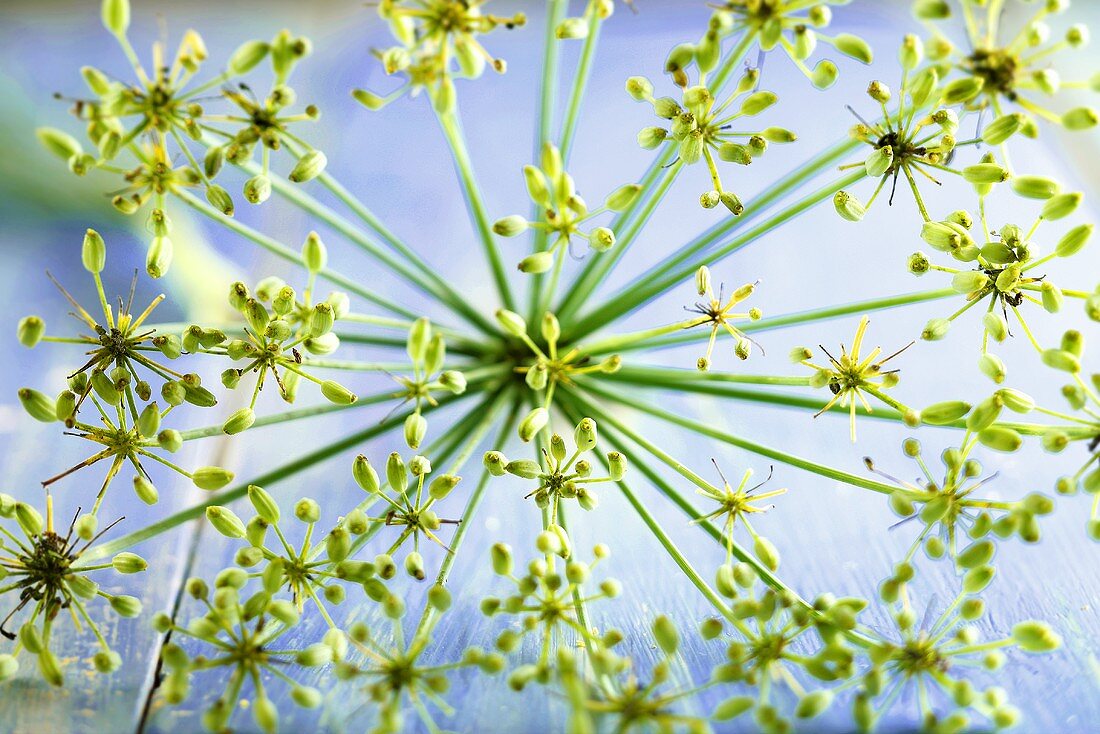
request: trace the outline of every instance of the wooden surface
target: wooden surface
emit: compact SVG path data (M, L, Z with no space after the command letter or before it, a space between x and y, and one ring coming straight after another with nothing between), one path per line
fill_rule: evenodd
M54 89L75 90L80 63L118 64L93 11L83 7L67 14L18 5L0 10L6 116L2 133L27 145L2 166L0 302L6 322L0 359L0 489L25 500L40 497L40 479L82 458L83 445L23 416L14 391L25 384L53 393L77 356L64 348L25 350L14 339L14 321L33 310L53 329L65 320L63 303L45 286L44 264L81 297L91 293L78 264L79 233L92 224L103 231L111 248L110 282L121 285L141 262L144 236L111 212L89 182L42 183L65 173L35 153L28 132L36 124L62 124L64 111L47 97ZM316 138L329 155L332 171L487 312L491 301L444 149L421 98L370 116L345 99L348 87L387 84L367 60L367 47L383 38L358 3L334 3L322 15L283 5L268 18L253 3L230 9L150 3L137 27L151 39L155 11L164 11L172 31L198 25L210 44L233 48L245 33L264 36L287 24L312 36L318 50L295 83L326 110ZM183 621L197 613L193 601L179 598L182 580L191 574L209 578L231 562L237 545L199 524L189 524L133 549L150 560L150 572L118 579L117 591L141 596L147 613L140 620L120 620L108 610L95 615L126 664L110 678L86 673L94 647L88 634L64 638L69 684L59 691L39 682L27 660L18 678L0 686L0 732L188 732L200 730L200 713L224 688L218 672L195 674L192 697L182 706L167 707L156 693L157 654L164 639L148 626L152 612L176 610ZM1047 619L1066 639L1062 650L1045 658L1010 653L1010 664L993 679L977 673L975 682L1002 684L1024 715L1020 732L1090 732L1100 720L1100 547L1084 538L1088 498L1060 498L1037 546L1003 542L982 630L1004 634L1021 618ZM915 214L901 198L893 211L877 207L861 228L838 221L827 205L713 269L728 284L761 278L759 303L769 315L941 285L906 274L904 257L918 246ZM783 552L781 575L801 593L871 594L912 540L912 527L889 529L894 519L880 496L778 465L773 483L791 489L757 525ZM660 57L671 43L698 34L705 12L680 12L680 2L639 1L641 15L618 14L606 32L572 167L591 199L643 170L649 156L634 148L634 130L650 123L646 110L624 98L621 79L635 72L659 78ZM641 671L655 658L646 633L654 614L669 614L686 629L710 611L620 495L605 487L597 512L570 514L577 547L607 541L614 555L601 571L624 582L624 595L590 609L596 626L622 628ZM490 216L527 210L518 168L529 159L530 112L536 95L538 8L523 35L494 34L490 47L511 62L507 76L458 85L473 158L484 183ZM661 406L854 473L862 473L862 455L904 478L914 473L898 447L908 433L896 425L862 422L859 445L849 444L845 420L755 405L658 395ZM451 574L455 604L438 629L430 660L454 660L470 643L488 646L502 627L477 611L481 597L505 591L488 567L487 545L502 539L526 557L539 517L520 479L494 480ZM800 145L776 151L736 177L744 198L842 134L850 122L841 104L863 105L867 71L842 63L842 81L827 97L813 93L784 59L768 60L764 80L783 97L778 119L800 132ZM191 446L179 456L186 466L226 461L243 480L381 420L389 405ZM562 730L563 705L537 687L517 696L503 680L461 672L447 697L457 713L438 719L445 728L473 732L541 732ZM990 385L976 371L978 327L972 320L941 343L919 345L906 355L898 395L915 404L985 395ZM162 287L178 303L163 318L188 318L205 304L180 298L203 284L217 300L236 273L293 275L281 264L264 261L247 242L202 225L195 232L192 263L182 263ZM286 731L364 732L374 714L363 692L320 668L295 677L326 692L321 711L304 711L290 705L285 686L272 686ZM399 434L355 448L270 489L288 510L298 496L315 497L329 523L363 497L350 478L350 458L361 451L380 461L402 441ZM612 288L715 220L694 203L705 175L688 171L612 282ZM1023 147L1016 165L1022 170L1053 170L1072 188L1086 189L1096 215L1096 136L1047 137L1042 144ZM730 476L750 466L765 474L768 461L624 411L619 416L706 477L714 457ZM1046 490L1069 465L1031 446L1016 454L981 457L999 476L990 491L1006 499ZM634 472L630 483L683 552L709 579L722 551ZM104 516L127 515L117 536L203 499L189 484L156 474L161 503L146 509L131 494L127 477L115 484ZM892 49L905 17L883 4L864 2L836 12L857 20L840 27L867 35L882 58L873 71L889 83L896 75ZM749 363L752 372L796 373L785 359L790 345L847 341L856 322L846 321L764 335L766 352ZM869 340L888 348L909 341L929 316L946 314L946 304L931 304L876 316ZM1013 384L1056 406L1058 387L1025 344L1010 344L1002 354L1012 367ZM314 225L275 199L259 210L241 207L239 217L294 244ZM422 302L381 276L347 245L330 235L331 264L420 308ZM99 466L72 477L55 490L61 516L89 503L102 475ZM689 283L619 326L631 329L674 321L693 294ZM725 653L721 645L688 639L679 675L700 682ZM927 562L918 591L941 604L953 597L950 569ZM1052 271L1062 281L1091 289L1100 265L1095 246L1073 268ZM458 514L481 466L476 452L463 482L444 507ZM339 620L376 619L373 606L354 597L339 608ZM898 707L883 730L908 731L916 721L911 698ZM696 348L646 355L643 361L691 367ZM933 455L958 437L950 431L923 428L918 434ZM805 731L847 731L850 717L838 708ZM315 615L295 629L291 644L314 642L324 629ZM950 191L930 195L935 212L959 206ZM697 701L701 714L731 692L714 688ZM378 350L346 349L345 358L401 358ZM385 379L365 378L354 385L361 395L385 388ZM1035 326L1041 339L1056 339L1057 325L1045 320ZM1093 343L1100 335L1095 324L1073 317ZM233 720L239 731L252 731L251 718L243 711ZM1002 201L995 219L1014 216L1015 201ZM419 588L409 592L410 616L423 605ZM887 621L872 609L864 621L887 630ZM217 423L220 419L191 414L189 426ZM715 365L742 370L726 350ZM513 662L527 661L536 651L525 647ZM434 548L426 554L430 568L441 560ZM687 484L663 472L694 499ZM477 115L504 103L503 113ZM433 432L450 419L436 416Z

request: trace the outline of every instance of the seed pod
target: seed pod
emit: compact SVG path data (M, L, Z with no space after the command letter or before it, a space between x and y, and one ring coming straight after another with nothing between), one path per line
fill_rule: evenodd
M1012 630L1012 636L1017 645L1024 651L1033 653L1048 652L1056 649L1061 646L1062 639L1047 623L1031 620L1016 624Z
M667 616L661 615L654 620L652 627L654 638L661 650L668 656L672 656L676 654L678 650L680 642L680 637L677 629L675 625Z
M965 416L971 410L971 405L962 401L946 401L928 406L921 411L922 422L931 425L946 425L954 422Z
M847 192L842 190L837 192L833 198L834 207L837 213L844 219L848 221L857 222L862 220L866 214L866 210L863 204L856 198Z
M244 538L246 533L246 529L244 524L237 515L227 508L220 506L212 506L207 508L205 512L207 519L216 530L227 537L234 538Z
M327 165L327 158L323 152L314 149L307 152L301 157L288 175L288 179L292 182L297 183L301 183L309 181L321 174Z
M532 410L521 422L518 429L519 437L525 442L531 441L534 436L545 427L549 420L549 413L545 408L539 407Z
M166 236L155 236L147 252L146 265L147 273L154 279L162 277L168 272L173 258L173 242Z
M238 47L231 56L227 64L227 70L230 75L237 76L245 74L256 66L267 56L271 49L270 45L262 41L252 40L245 43Z
M321 391L324 397L334 404L341 405L350 405L356 402L358 398L355 394L335 381L327 380L321 384Z
M135 493L140 500L148 505L156 504L159 498L159 494L153 484L144 475L138 474L133 477L133 484Z
M436 500L442 500L454 489L461 480L461 478L452 474L444 474L433 479L429 486L429 495Z
M195 470L192 475L192 481L198 488L210 491L219 489L227 485L232 481L234 474L224 468L213 466L206 466Z
M57 402L50 399L45 394L30 388L21 388L18 392L19 401L29 415L40 422L49 423L57 420Z
M308 498L301 498L295 503L294 510L294 514L297 519L304 523L316 523L320 518L320 506L315 500Z

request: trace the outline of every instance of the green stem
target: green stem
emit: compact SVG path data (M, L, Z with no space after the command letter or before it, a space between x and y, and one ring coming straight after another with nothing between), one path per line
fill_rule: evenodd
M462 514L462 521L457 528L449 546L451 552L446 554L437 576L436 583L440 585L446 584L458 552L466 536L473 518L482 501L486 487L491 480L491 476L487 471L483 471L478 483L468 500ZM509 435L515 428L516 420L522 406L522 398L517 398L492 445L496 447L503 446ZM435 611L430 605L425 608L413 638L418 637L429 627ZM478 436L479 443L484 434Z
M895 486L855 475L790 454L711 427L703 423L679 416L636 399L612 393L593 386L590 381L585 381L583 388L588 393L634 409L672 424L678 425L701 435L715 439L753 453L841 482L887 495L896 490ZM633 432L622 431L645 447L644 438ZM603 414L605 421L607 414L605 410ZM623 431L621 423L618 430Z
M559 147L564 161L568 163L579 119L579 115L589 80L602 25L598 12L593 12L588 23L588 32L585 38L574 76L573 86L563 123Z
M746 333L762 332L853 315L955 297L959 295L953 288L946 288L872 299L760 319L737 324L739 330ZM585 353L594 355L644 349L660 349L708 341L710 331L703 329L683 329L679 323L668 326L610 337L585 347Z
M664 385L673 388L685 382L698 383L728 383L810 387L810 376L779 376L716 372L701 372L696 370L640 365L626 365L613 375L613 379L629 382Z
M449 307L485 334L494 335L497 329L488 319L469 304L469 300L458 293L414 252L385 228L370 211L327 172L322 172L316 179L336 195L352 212L382 236L389 248L402 256L409 264L402 262L380 248L378 244L345 219L303 191L299 186L273 174L269 174L274 190L296 206L323 221L376 260L407 280L423 292Z
M173 192L175 196L193 209L252 241L256 244L281 258L305 268L304 262L300 254L287 246L259 232L231 217L227 216L185 191L178 190ZM334 284L346 289L390 312L414 320L418 317L415 313L375 294L364 286L351 279L327 269L318 273Z
M491 268L494 280L504 308L514 310L514 304L498 248L491 230L485 208L468 153L458 116L457 107L448 114L437 114L437 118L449 145L471 219Z
M743 234L711 252L710 247L725 231L724 225L703 236L647 271L613 295L603 305L588 313L566 330L565 338L575 341L667 291L692 275L700 265L718 262L734 252L754 242L768 233L834 195L837 191L847 187L865 177L865 172L861 169L828 184L785 208ZM769 193L758 198L757 203L733 223L749 221L753 212L764 210L761 201L768 200ZM786 191L795 185L786 179L775 188ZM802 175L793 175L791 179L801 179ZM832 161L826 156L821 159Z
M824 398L818 398L764 390L754 390L704 382L678 381L670 382L653 375L629 375L625 379L616 374L600 375L600 381L616 382L620 381L626 384L674 390L678 392L708 395L735 400L773 405L813 411L819 410L825 402ZM1050 426L1033 423L1005 422L998 421L993 425L1014 430L1024 435L1041 436L1050 430ZM857 405L857 416L903 423L903 416L898 410L880 407L869 413L861 405ZM1059 427L1073 439L1088 438L1092 435L1089 428L1073 426ZM967 429L964 418L947 424L937 424L938 428ZM847 417L850 409L836 404L828 412Z

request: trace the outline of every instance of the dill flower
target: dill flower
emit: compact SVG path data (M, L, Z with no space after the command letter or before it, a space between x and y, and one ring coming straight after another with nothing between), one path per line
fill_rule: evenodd
M294 288L275 275L258 282L253 292L239 280L229 287L228 303L244 317L244 338L231 338L221 330L192 325L184 332L182 345L189 352L227 357L234 362L243 362L245 366L226 369L221 373L221 383L228 389L236 389L246 373L255 373L256 377L249 405L237 411L226 420L222 431L231 435L246 430L255 422L255 406L269 376L273 379L283 400L290 403L295 400L301 378L314 383L326 399L339 406L355 403L358 397L338 381L316 377L310 370L310 358L303 355L301 350L313 355L329 355L339 347L339 339L332 329L336 321L346 315L350 304L345 294L333 291L325 300L314 302L313 292L317 274L324 264L323 247L315 233L311 233L302 250L309 269L307 284L300 301Z
M716 708L712 717L719 721L732 720L751 711L757 726L764 732L785 732L791 729L790 715L782 712L782 688L788 689L798 700L791 713L798 719L810 719L821 715L832 705L835 693L831 688L807 688L800 680L807 676L814 681L832 682L850 679L854 672L854 654L844 636L856 627L857 616L867 604L865 600L822 595L809 607L790 592L756 588L757 574L747 563L721 566L717 578L717 591L733 600L731 621L734 639L728 643L726 661L716 667L712 674L714 680L722 685L739 684L755 687L755 696L742 694L725 699ZM717 637L724 625L715 619L708 634Z
M903 481L876 469L874 462L869 457L864 459L867 468L899 486L889 497L890 508L903 519L897 526L914 521L924 526L902 560L909 563L920 546L929 558L949 557L961 568L979 558L986 562L992 557L995 547L989 535L1005 538L1016 535L1026 542L1035 543L1041 538L1037 518L1053 511L1053 501L1045 495L1034 491L1018 501L1003 501L984 498L978 493L987 483L996 479L997 473L984 477L982 464L971 456L985 433L985 441L1004 440L1002 432L1011 429L999 428L984 428L965 439L961 447L945 449L940 456L944 467L942 476L934 474L923 458L920 443L915 439L906 439L902 451L918 465L922 476L914 482ZM971 415L987 415L1004 404L1007 392L994 395L987 404L975 408ZM1009 396L1009 403L1016 405L1015 396ZM991 424L992 419L982 418Z
M757 504L786 493L784 488L755 493L771 479L771 469L766 480L751 487L748 486L753 473L752 469L747 469L735 490L726 479L715 461L715 467L724 484L721 488L711 485L696 490L697 493L716 503L717 508L693 522L700 523L711 520L721 520L721 528L726 551L726 565L732 562L734 541L733 536L736 525L739 520L753 540L754 552L761 561L773 571L779 566L779 553L770 541L756 532L749 521L750 515L763 513L774 507Z
M502 542L491 547L491 561L494 572L515 584L515 593L504 598L486 597L481 601L481 611L488 616L507 616L519 618L520 628L510 627L501 632L496 641L496 648L504 654L514 652L526 636L531 635L540 640L538 661L519 666L512 671L507 681L514 690L523 690L531 681L546 685L551 681L556 661L551 659L552 645L571 635L593 647L611 647L623 638L617 630L609 630L601 637L592 629L587 628L578 617L577 604L618 597L622 587L615 579L605 579L598 585L598 592L585 592L583 586L590 581L592 571L600 561L610 557L610 549L601 543L593 548L593 561L586 563L575 559L567 560L563 574L545 557L536 558L527 565L525 574L519 577L514 573L511 548ZM541 554L550 553L541 535L536 546Z
M489 451L484 456L484 465L493 476L502 476L506 473L528 480L538 480L538 486L525 497L533 498L538 507L549 510L549 526L539 537L539 544L546 547L546 552L558 554L565 558L570 557L570 544L566 532L558 523L558 507L561 499L575 499L582 508L590 511L598 506L598 498L590 485L621 481L626 469L626 459L620 452L607 453L608 477L593 477L591 464L581 456L595 449L597 442L597 423L589 418L584 418L577 424L573 438L575 449L570 453L562 436L556 433L549 439L549 448L540 447L542 463L532 460L509 460L499 451Z
M347 639L342 631L331 628L322 641L303 648L286 648L284 637L298 622L298 610L291 601L272 598L279 587L278 581L264 577L264 588L242 601L242 595L249 583L249 575L240 568L228 568L216 575L213 592L203 579L191 578L186 583L187 593L207 610L204 614L193 619L185 626L178 625L165 613L154 616L153 626L159 632L194 640L207 652L191 656L176 642L168 644L161 655L167 672L161 689L165 702L176 706L187 699L191 691L190 680L194 674L224 668L229 672L224 691L204 713L202 719L203 727L212 732L226 731L238 708L248 708L257 727L266 733L278 730L279 714L267 687L276 680L289 687L291 701L304 708L317 708L323 697L317 689L297 683L292 676L296 668L322 666L342 658L347 649ZM251 682L251 697L244 698L245 687Z
M375 52L388 75L403 74L407 82L384 98L364 89L355 90L352 95L370 110L378 110L404 94L415 95L426 89L433 105L440 114L446 114L453 110L455 95L453 78L477 79L489 65L498 73L506 72L506 61L491 55L477 37L502 27L510 29L524 26L527 18L522 12L509 16L499 16L481 11L489 0L382 0L377 6L379 16L388 23L398 45Z
M351 559L352 535L362 535L369 526L362 512L352 513L318 542L314 535L320 513L319 503L309 498L302 498L295 503L293 515L305 529L299 546L295 548L286 530L278 504L265 489L251 484L246 493L256 513L246 524L229 508L216 505L206 508L207 521L220 533L230 538L243 540L248 544L237 551L234 561L242 568L248 570L250 578L260 579L266 589L287 590L299 615L311 601L330 628L336 627L327 605L337 605L343 602L346 593L341 581L362 584L375 574L375 565ZM269 531L273 532L278 541L269 546L267 542Z
M901 413L908 425L918 425L920 420L918 412L887 395L884 391L895 386L899 379L899 370L883 370L884 365L912 346L912 342L899 350L881 359L881 348L877 347L864 357L861 353L864 338L870 319L866 315L861 318L849 352L842 343L840 358L834 358L824 347L820 347L829 359L828 365L819 365L812 362L813 354L809 348L797 347L790 352L792 361L806 366L816 371L811 379L811 387L828 387L833 396L814 416L816 418L836 405L849 408L851 441L856 441L855 417L857 400L869 412L873 411L862 393L866 393Z
M8 597L11 606L0 625L0 634L16 643L12 652L0 654L0 681L14 676L19 667L17 656L23 650L37 658L40 676L51 685L60 686L64 684L63 663L52 648L52 638L59 615L66 611L78 632L85 626L95 635L100 649L91 660L98 673L110 673L121 667L122 659L114 650L89 612L90 603L98 597L107 601L115 612L123 617L137 617L143 607L136 597L109 593L89 577L92 573L110 568L121 574L141 573L147 566L145 560L130 552L119 553L106 563L92 564L81 558L96 541L120 522L121 518L97 533L94 519L77 511L64 537L55 531L53 498L47 493L45 520L32 506L0 493L0 518L16 520L23 537L0 525L0 597ZM30 610L15 633L6 627L25 609Z
M202 408L216 405L216 396L202 385L198 374L178 372L153 356L158 353L170 361L180 357L183 343L172 335L157 335L155 329L142 327L165 296L158 294L140 314L133 314L136 273L125 302L120 296L115 309L108 301L100 275L106 264L106 247L101 236L93 230L86 231L82 249L82 263L93 278L99 298L101 318L84 309L56 280L51 279L73 308L72 315L91 332L73 338L46 335L44 322L32 316L22 320L20 330L26 336L28 318L33 326L35 338L21 340L31 346L41 342L74 344L86 347L88 360L69 376L67 388L53 401L29 387L20 390L20 400L31 415L44 422L60 421L78 437L98 445L98 451L71 468L44 481L44 487L106 459L111 463L91 512L96 515L112 481L128 462L135 468L134 489L139 498L148 505L157 502L158 494L141 462L148 458L185 476L204 489L218 489L231 482L233 474L216 466L187 471L152 451L156 449L172 453L178 450L184 439L176 429L162 428L162 421L174 408L187 402ZM160 381L159 394L167 405L163 410L152 398L153 388L145 377ZM78 413L90 401L100 421L81 420Z
M819 42L832 46L840 53L868 65L873 59L872 49L864 40L852 34L842 33L831 36L821 32L832 20L832 5L843 5L845 0L827 0L815 3L806 3L799 0L725 0L718 5L707 33L740 35L756 41L763 53L779 48L818 89L826 89L836 81L839 72L835 64L827 59L820 60L811 70L805 62L814 54Z
M1046 19L1069 9L1069 0L1036 3L1032 12L1019 29L1004 28L1006 2L990 3L982 9L965 0L916 0L913 11L930 31L929 52L930 64L945 79L954 76L975 90L966 103L966 109L976 111L990 110L998 118L1006 114L1006 107L1017 106L1024 114L1023 129L1030 138L1039 133L1034 116L1073 131L1093 128L1100 118L1092 107L1076 107L1061 114L1047 107L1047 100L1054 101L1062 90L1096 89L1095 80L1063 79L1062 74L1052 66L1051 58L1068 50L1080 50L1089 43L1089 28L1083 24L1072 24L1061 38L1054 38ZM966 38L963 44L954 44L936 23L954 19L957 11L961 11Z
M731 321L744 319L757 320L762 317L762 310L754 307L745 312L737 313L732 311L735 307L753 294L758 283L748 283L734 290L727 301L724 296L724 285L720 286L718 296L714 294L709 268L702 266L695 273L695 284L698 295L706 299L690 308L685 307L689 312L698 313L699 317L686 321L682 327L686 329L709 324L711 332L707 347L706 354L697 361L697 368L701 371L709 371L712 354L719 331L724 329L735 341L734 353L741 360L747 359L751 353L751 344L756 343L743 332L732 325Z
M913 604L908 586L915 574L912 566L904 562L880 585L880 597L891 609L891 617L896 629L891 633L876 633L876 642L867 652L873 667L863 676L859 692L854 701L854 719L863 731L873 730L906 689L915 690L918 710L925 729L938 732L959 732L972 726L971 715L977 714L996 728L1012 726L1018 718L1018 712L1008 701L1004 688L992 687L980 691L960 671L979 666L994 671L1005 663L1004 649L1014 647L1028 653L1043 653L1058 649L1062 639L1045 623L1034 621L1017 622L1008 636L981 642L978 628L972 624L985 614L984 602L976 596L993 580L993 568L976 564L962 578L960 594L935 617L931 604L921 621ZM945 714L932 704L938 698L950 713Z
M714 208L720 203L734 215L740 215L744 208L740 199L723 185L715 159L742 165L747 165L765 153L768 143L790 143L796 139L795 134L785 128L771 127L750 131L733 130L733 125L743 118L756 117L778 102L778 95L768 91L754 91L758 82L759 70L750 70L745 73L732 93L719 102L720 91L707 85L707 73L717 63L717 58L703 63L699 50L688 49L688 56L694 53L700 72L698 84L689 87L685 76L680 103L670 97L655 98L653 84L646 77L632 77L627 80L626 90L634 100L651 103L657 117L667 121L668 127L658 126L644 128L638 135L639 146L646 149L654 149L666 143L675 147L677 154L676 166L691 165L705 160L712 188L701 195L700 202L704 208ZM732 105L740 99L740 103L735 109Z
M929 68L917 70L924 56L923 43L911 34L904 39L899 55L904 71L893 112L888 106L895 96L884 82L872 81L866 92L879 107L882 118L870 123L851 110L860 122L850 130L850 136L870 147L871 151L864 161L841 166L841 170L864 168L868 177L878 179L877 187L865 204L848 191L838 191L834 197L834 207L841 218L859 222L890 181L889 204L893 202L899 178L903 175L923 219L929 221L930 217L918 186L918 176L940 186L939 174L950 173L976 185L988 186L1008 179L1010 172L990 160L961 170L951 167L951 157L958 147L976 144L982 140L958 141L959 118L952 106L958 103L958 92L950 87L942 87L936 70Z
M629 659L618 656L605 647L595 647L587 656L592 668L591 675L578 662L578 657L568 648L559 648L556 663L561 687L571 707L570 731L595 731L605 722L613 723L616 732L656 731L708 732L707 718L682 709L682 704L708 688L710 684L695 685L678 683L673 669L679 659L680 634L674 623L666 616L655 617L651 627L652 635L662 656L650 671L648 680L642 681Z
M81 175L95 168L122 177L127 185L113 196L113 205L122 212L131 215L152 199L150 222L155 225L147 266L153 278L167 273L171 260L170 220L166 196L186 187L202 187L210 204L228 216L235 208L229 192L213 181L226 159L239 164L249 160L258 142L262 148L261 173L244 184L245 198L258 204L270 194L269 151L279 149L286 138L302 149L288 178L301 183L323 171L326 157L289 131L290 124L318 118L316 107L309 105L302 113L287 115L284 111L296 102L296 93L285 83L294 66L311 51L310 41L283 31L270 42L254 40L241 45L231 56L224 71L202 83L193 83L209 53L203 39L194 29L185 32L170 64L162 41L153 44L151 66L145 68L127 37L130 13L128 0L103 0L103 19L106 29L116 38L134 73L135 82L117 81L92 66L82 67L82 75L94 98L75 100L72 113L87 124L87 133L99 155L86 154L76 139L50 127L38 130L39 138L46 148L68 161L70 169ZM269 57L275 78L270 92L261 102L245 82L230 85ZM211 114L203 104L211 98L227 100L239 114ZM119 154L131 157L137 166L130 169ZM177 168L172 162L181 154L187 163Z
M405 707L411 704L418 718L429 731L440 731L427 705L431 704L448 716L455 712L442 697L450 688L449 675L458 670L473 667L486 674L498 674L505 665L503 656L474 647L467 648L461 658L452 662L432 664L420 660L432 643L432 633L443 613L449 609L451 601L449 592L441 585L434 585L428 595L428 606L420 624L413 635L407 637L403 620L406 610L403 599L376 583L367 592L379 604L392 627L393 643L386 643L375 630L362 621L354 623L349 629L349 639L364 661L342 660L337 664L335 674L342 680L366 682L365 692L378 708L376 725L368 731L372 734L397 734L406 730Z
M606 212L620 212L630 207L641 191L641 187L636 184L627 184L610 193L601 207L590 211L586 203L576 192L573 179L564 169L561 154L556 146L548 142L542 148L540 166L526 165L523 170L528 196L540 212L540 220L532 223L519 215L511 215L498 220L493 225L493 231L500 236L513 237L533 228L544 233L549 243L546 248L524 258L517 264L520 272L536 274L555 269L555 281L559 277L567 253L579 259L572 249L574 237L581 239L595 252L606 252L615 245L616 234L608 227L595 227L586 232L580 229L586 222Z
M413 549L405 556L404 567L409 576L421 581L427 577L423 559L419 551L421 535L450 552L446 545L436 534L444 524L458 525L462 520L440 518L433 508L436 502L445 499L462 479L454 474L442 474L427 482L427 476L433 471L429 460L422 456L414 456L407 465L398 453L392 452L387 460L385 470L387 483L395 496L391 497L383 489L378 475L366 457L360 454L353 461L353 474L356 481L365 492L386 502L390 508L384 517L364 518L368 522L401 528L400 533L376 567L392 566L391 556L411 537ZM408 483L411 474L415 490Z
M931 271L947 273L952 276L952 287L966 298L966 304L947 317L930 319L920 337L926 340L942 339L957 318L979 304L984 304L982 345L979 365L983 373L999 384L1005 380L1007 369L1002 360L989 350L989 341L1002 342L1011 335L1009 310L1033 347L1041 354L1046 351L1035 338L1020 309L1026 301L1052 314L1061 311L1066 297L1086 301L1091 295L1085 291L1061 289L1043 275L1034 274L1035 269L1056 258L1071 257L1080 251L1092 236L1093 224L1082 224L1068 230L1048 254L1042 256L1039 245L1032 240L1043 222L1062 218L1075 211L1082 197L1079 192L1051 196L1034 223L1027 229L1009 223L992 232L986 217L984 203L980 208L981 235L987 244L979 246L970 231L974 223L970 214L962 210L954 212L941 222L926 222L922 229L921 238L935 249L951 254L956 261L973 264L972 270L934 264L921 252L914 253L909 259L909 271L919 276Z

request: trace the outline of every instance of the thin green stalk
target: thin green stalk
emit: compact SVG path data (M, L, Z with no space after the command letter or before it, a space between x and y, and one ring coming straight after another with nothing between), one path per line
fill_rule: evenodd
M814 309L738 323L736 328L745 333L765 332L772 330L908 305L912 305L959 296L952 287L860 301L818 309ZM709 330L704 328L684 329L681 323L614 336L585 346L585 354L597 355L645 349L661 349L708 341L710 334Z
M193 209L252 241L256 244L283 259L296 264L304 268L305 266L300 254L289 247L220 212L186 191L175 191L174 195ZM392 313L414 320L418 317L415 313L375 294L365 287L351 279L327 269L320 271L320 276L337 285Z
M629 382L664 385L673 389L683 383L727 383L810 387L811 376L784 376L760 375L720 372L701 372L695 369L686 369L641 365L624 365L618 372L612 373L615 379Z
M484 493L492 476L484 469L474 491L468 499L462 514L462 521L457 528L449 546L450 551L443 560L436 579L437 584L446 585L456 557L470 527L470 521L475 515L483 499ZM507 418L501 425L500 432L491 444L495 447L502 447L511 433L516 427L516 421L522 406L522 398L518 397L513 402ZM419 636L428 626L435 611L429 604L425 609L416 629L415 636ZM479 443L484 434L478 436Z
M674 390L683 393L701 394L748 402L752 402L813 411L819 410L825 402L824 398L817 398L773 391L746 389L711 383L684 381L668 382L654 376L630 376L625 379L616 374L601 375L600 380L614 382L620 381L626 384ZM857 416L900 423L905 422L902 414L895 409L879 406L872 412L867 412L863 406L857 404ZM1013 430L1023 435L1041 436L1051 428L1042 424L998 421L992 425ZM1075 426L1058 427L1073 439L1092 437L1089 428ZM952 422L935 426L941 428L967 429L965 418ZM834 405L828 412L848 418L850 408Z
M889 495L898 487L856 475L802 458L711 427L703 423L679 416L639 400L610 392L592 385L591 381L585 381L583 389L591 395L609 400L703 435L788 465L857 487ZM661 450L648 442L641 436L621 422L615 422L616 427L633 441L654 452ZM608 420L608 411L602 411L603 420Z
M314 466L356 445L383 434L404 423L404 416L395 416L357 432L256 477L250 481L210 495L208 499L112 541L94 546L82 555L85 560L92 561L113 555L175 528L185 523L202 517L208 507L228 504L246 496L248 485L273 485ZM439 407L456 402L467 395L447 396L439 400ZM439 408L427 408L434 411Z
M544 36L543 70L540 93L536 118L537 122L532 161L539 161L543 146L550 141L556 100L558 95L558 82L560 59L560 43L556 37L556 29L565 16L568 8L568 0L547 0ZM528 319L534 322L538 317L538 306L544 287L544 277L541 273L532 277L529 290L529 300ZM532 252L538 252L545 248L547 235L544 229L534 229ZM531 221L539 221L541 217L539 206L533 203Z
M676 160L676 147L667 145L652 162L641 180L642 192L628 208L615 217L610 226L614 232L625 231L638 211L648 206L651 198L655 195L653 186L662 172ZM588 295L609 271L604 269L604 264L613 265L601 257L591 259L585 266L559 304L555 312L560 319L569 319L584 302ZM720 93L744 59L755 40L754 34L744 34L735 47L731 50L711 81L711 87L716 95Z
M456 102L455 110L447 114L437 114L437 118L450 148L463 193L472 222L492 271L494 281L503 304L507 309L514 310L514 303L499 251L491 229L482 198L468 153L464 137L459 120Z
M302 187L272 173L268 173L273 190L294 205L325 223L380 263L427 295L447 306L485 334L492 335L496 333L495 326L471 305L405 244L391 234L385 240L390 249L402 256L407 262L402 261L384 250L350 222L305 192ZM327 173L323 172L316 178L368 224L377 221L369 210ZM252 173L259 172L255 164L249 163L241 167Z
M568 162L574 140L579 119L580 110L587 88L602 26L602 21L597 12L593 12L588 24L588 32L585 38L575 74L569 102L563 122L559 146L564 162Z
M666 269L666 264L662 263L633 281L611 297L602 305L584 316L567 330L566 339L576 341L674 287L692 275L701 264L718 262L734 252L754 242L768 233L834 195L839 190L846 188L865 177L865 172L860 169L824 186L780 211L752 229L713 251L709 251L693 259L680 257L681 266Z

